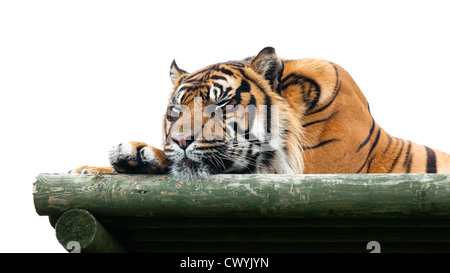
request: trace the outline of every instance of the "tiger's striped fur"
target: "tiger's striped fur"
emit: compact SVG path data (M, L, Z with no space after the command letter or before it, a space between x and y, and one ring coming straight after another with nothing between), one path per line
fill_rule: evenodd
M310 109L301 109L302 124L309 143L304 149L304 155L306 164L304 173L441 173L450 173L450 155L410 141L397 138L389 135L375 122L370 112L369 104L361 91L347 71L333 63L310 59L308 60L299 60L285 63L285 72L283 79L282 95L290 101L292 106L300 108L302 104L296 103L300 98L299 92L304 84L296 84L288 78L296 77L313 80L320 88L312 90L319 90L321 96L325 93L325 99Z
M166 116L163 122L164 152L141 142L132 142L119 145L111 151L111 171L131 173L171 173L183 179L196 179L219 173L286 173L290 174L349 173L450 173L450 155L415 143L390 136L373 120L367 100L349 73L339 66L331 62L315 59L284 60L278 57L273 48L265 48L255 57L212 65L193 73L179 69L174 60L171 67L171 78L174 85ZM230 115L222 110L233 105L254 106L256 110L266 106L264 115L253 115L235 110L233 122L229 122ZM98 171L94 168L84 166L73 171L77 173ZM220 115L203 115L211 105L214 111L220 110ZM277 116L276 126L272 126L270 120ZM204 129L208 126L215 126L213 131ZM194 115L200 115L200 119L196 121ZM189 116L182 109L194 114ZM239 129L245 133L240 136Z

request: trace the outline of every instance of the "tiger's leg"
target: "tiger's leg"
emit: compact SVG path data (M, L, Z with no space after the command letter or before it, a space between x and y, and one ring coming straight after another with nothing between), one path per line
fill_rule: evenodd
M152 147L142 142L133 142L122 143L112 148L110 154L110 163L112 167L100 168L96 167L84 166L78 168L70 171L69 173L78 174L88 174L101 172L104 173L119 173L142 174L161 174L169 172L169 168L168 160L166 159L162 150Z
M115 171L110 167L93 167L85 165L74 169L73 169L68 172L70 174L86 174L103 173L107 174L108 173L115 173Z
M110 153L110 163L114 170L119 173L151 174L155 174L168 173L169 169L168 170L169 165L163 151L159 149L150 146L145 143L132 141L130 142L122 143L112 149Z

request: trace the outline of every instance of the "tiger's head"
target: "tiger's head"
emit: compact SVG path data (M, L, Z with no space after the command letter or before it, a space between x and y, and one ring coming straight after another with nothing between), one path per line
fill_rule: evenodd
M171 171L175 176L188 180L193 180L219 173L247 173L301 173L298 166L302 165L300 152L291 154L285 144L289 135L288 131L296 130L289 122L288 116L291 110L280 95L280 84L284 66L283 62L276 54L274 48L266 47L255 57L212 65L193 73L189 73L179 68L174 60L171 66L170 76L174 86L170 98L163 124L164 136L164 153L170 164Z

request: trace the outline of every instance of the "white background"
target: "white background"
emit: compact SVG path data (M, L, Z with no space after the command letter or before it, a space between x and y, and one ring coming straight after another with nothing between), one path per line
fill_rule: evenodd
M273 46L282 58L314 57L329 60L341 65L351 74L368 99L374 119L390 134L450 153L449 106L450 50L448 5L443 1L241 1L60 1L0 1L0 149L1 153L0 210L0 252L63 252L47 219L36 214L32 197L32 185L37 174L47 172L64 172L84 164L108 166L107 152L110 147L125 140L139 140L160 147L162 118L170 90L169 67L174 57L182 69L192 72L209 64L253 56L266 46Z

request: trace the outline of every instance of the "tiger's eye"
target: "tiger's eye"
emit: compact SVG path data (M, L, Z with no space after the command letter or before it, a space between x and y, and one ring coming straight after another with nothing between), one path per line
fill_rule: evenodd
M166 117L168 121L173 122L177 120L181 115L180 109L178 107L174 106L169 106L166 115Z

